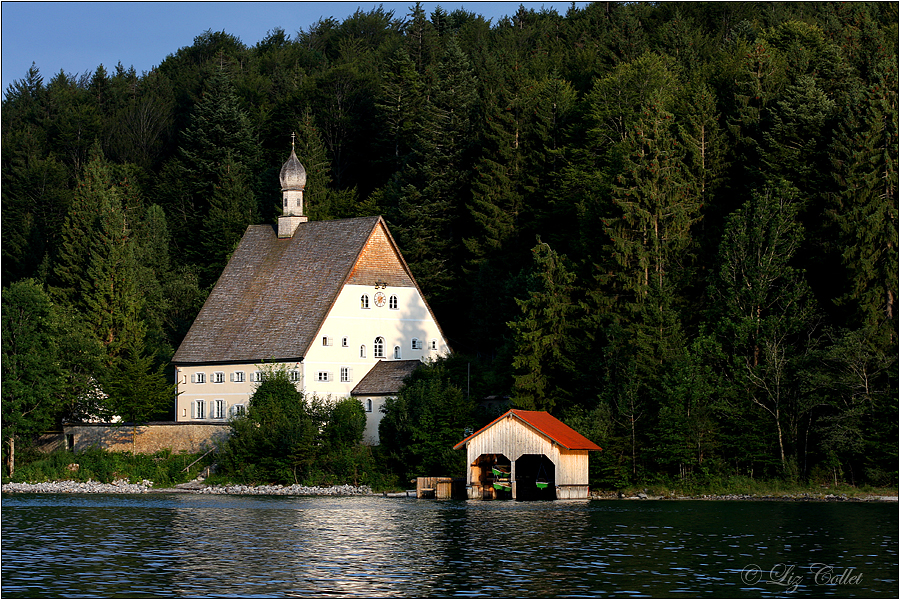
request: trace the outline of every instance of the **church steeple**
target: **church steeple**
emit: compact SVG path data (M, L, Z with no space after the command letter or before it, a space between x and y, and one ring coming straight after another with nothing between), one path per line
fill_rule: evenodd
M307 178L306 170L296 157L294 146L294 134L292 134L292 148L290 156L283 165L280 172L280 181L283 195L282 214L279 218L278 229L278 238L291 237L300 223L307 222L307 218L303 213L303 195Z

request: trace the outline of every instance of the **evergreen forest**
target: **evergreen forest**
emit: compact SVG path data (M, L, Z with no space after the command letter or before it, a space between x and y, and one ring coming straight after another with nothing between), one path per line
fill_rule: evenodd
M278 174L294 143L307 172L306 212L314 221L382 214L454 350L453 364L440 371L455 409L486 398L508 399L514 407L549 411L604 447L592 460L592 484L617 488L651 480L686 481L735 476L858 485L898 485L898 188L898 3L598 2L562 13L510 6L510 15L493 23L468 10L359 11L341 22L326 17L296 32L278 28L256 42L209 30L141 74L120 64L80 74L42 72L36 64L5 91L2 104L3 449L62 420L119 415L128 420L173 419L174 387L170 360L248 225L275 222L281 202ZM462 440L463 430L433 439Z

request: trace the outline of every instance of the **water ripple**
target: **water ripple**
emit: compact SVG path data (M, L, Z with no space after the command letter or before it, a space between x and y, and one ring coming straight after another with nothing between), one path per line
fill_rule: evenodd
M777 582L778 565L792 565L801 578L792 594L802 596L897 596L897 511L895 505L710 502L482 502L422 501L371 497L329 498L173 495L169 496L120 496L4 495L2 505L3 597L101 597L124 596L206 597L264 597L354 595L368 597L510 597L684 596L749 597L785 595L785 587ZM857 585L817 585L809 569L817 563L864 573ZM744 582L749 564L759 565L760 579Z

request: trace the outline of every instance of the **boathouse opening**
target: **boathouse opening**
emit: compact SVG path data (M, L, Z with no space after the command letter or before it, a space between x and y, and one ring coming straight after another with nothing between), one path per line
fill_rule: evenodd
M523 454L515 462L516 500L553 500L557 498L556 492L555 465L548 457L542 454Z
M470 466L469 497L473 499L512 499L512 462L503 454L490 453L480 455Z

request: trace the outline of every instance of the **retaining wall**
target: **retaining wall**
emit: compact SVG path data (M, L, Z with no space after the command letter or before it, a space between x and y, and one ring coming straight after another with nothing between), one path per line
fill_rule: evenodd
M138 426L134 428L130 425L88 424L66 424L63 428L66 449L72 451L81 451L93 447L116 452L128 451L143 454L153 454L167 448L175 453L199 453L218 446L230 435L230 426L219 423L195 423L157 422Z

